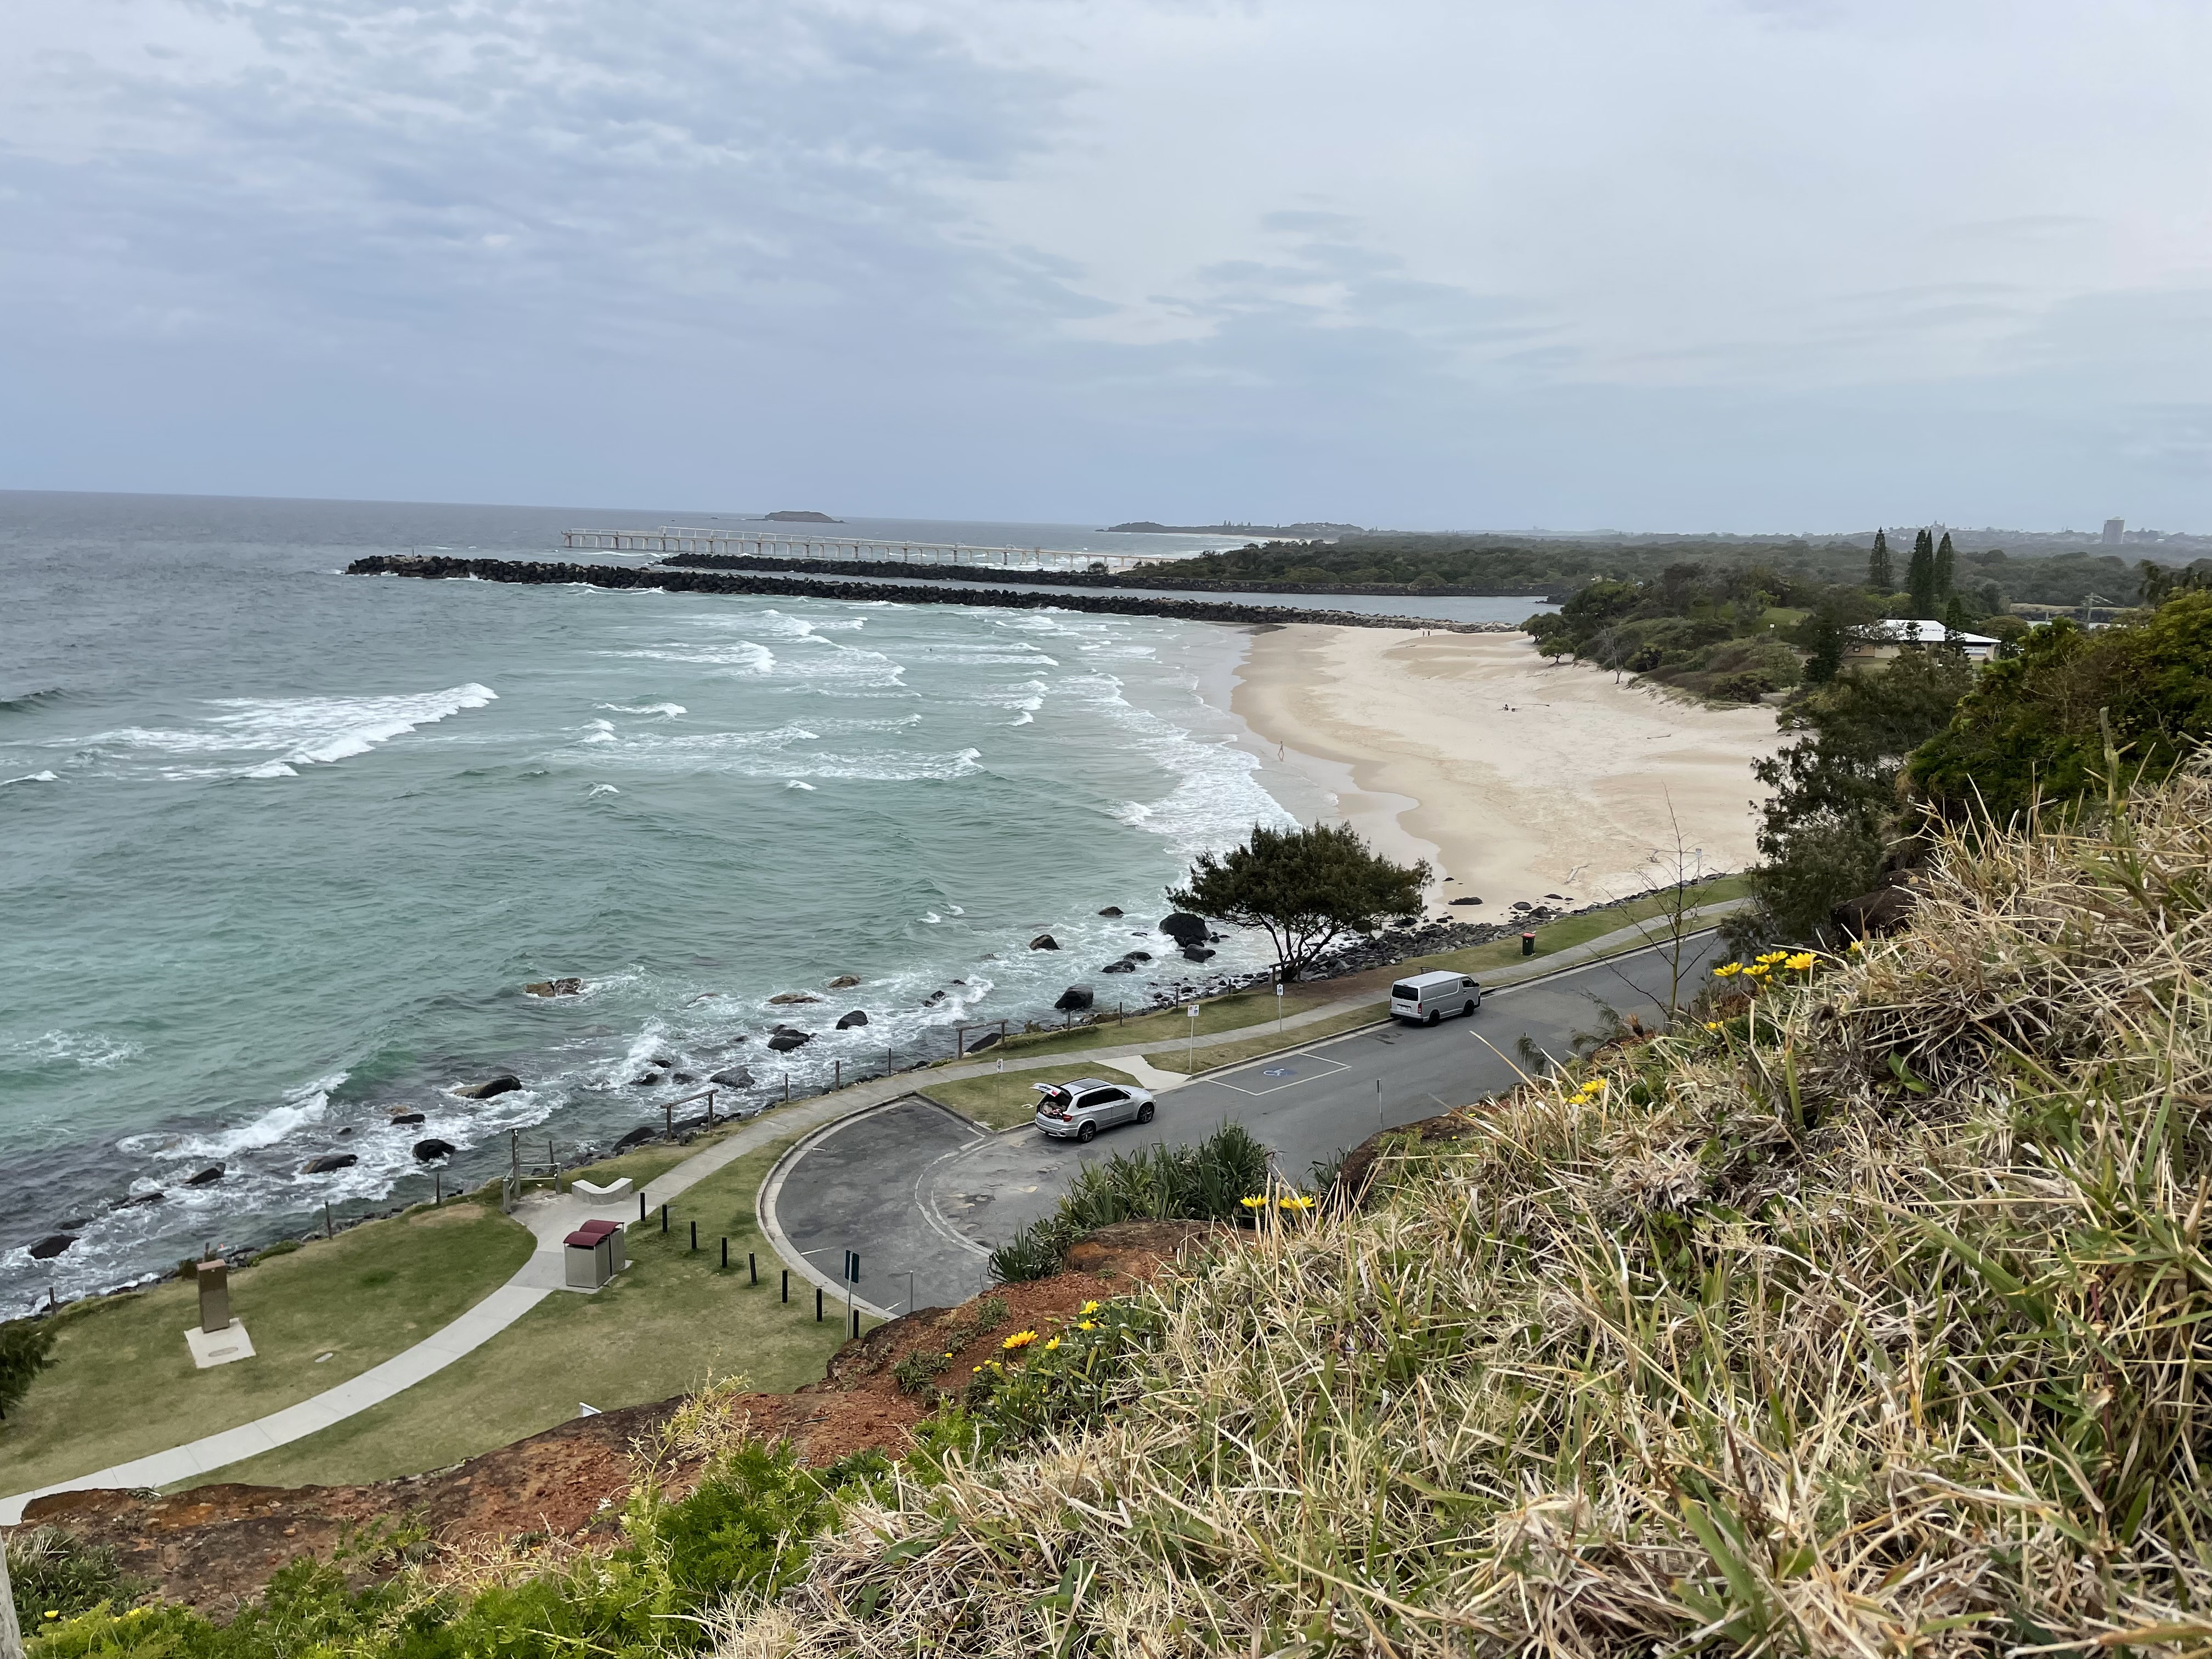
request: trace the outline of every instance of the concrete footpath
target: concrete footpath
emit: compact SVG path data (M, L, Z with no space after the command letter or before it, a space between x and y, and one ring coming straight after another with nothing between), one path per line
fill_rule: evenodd
M435 1334L345 1382L261 1418L177 1447L0 1499L0 1526L20 1525L25 1504L52 1492L77 1490L164 1488L192 1480L311 1435L397 1395L480 1346L564 1285L563 1237L587 1219L634 1220L641 1189L648 1208L668 1201L735 1159L779 1139L824 1127L912 1095L918 1085L1094 1060L1115 1066L1155 1091L1176 1088L1194 1079L1148 1065L1144 1051L1174 1047L1172 1036L1144 1042L1032 1056L1009 1056L869 1079L835 1092L770 1110L638 1189L606 1201L573 1194L533 1195L519 1206L514 1217L533 1233L538 1248L506 1283ZM1484 978L1485 989L1503 989L1651 941L1655 923L1626 927ZM1300 1030L1378 1005L1373 993L1322 1004L1280 1022L1286 1046ZM767 1233L794 1269L811 1280L835 1288L768 1218ZM1274 1034L1279 1027L1272 1020L1206 1036L1204 1047ZM1735 900L1690 913L1700 927L1739 907Z

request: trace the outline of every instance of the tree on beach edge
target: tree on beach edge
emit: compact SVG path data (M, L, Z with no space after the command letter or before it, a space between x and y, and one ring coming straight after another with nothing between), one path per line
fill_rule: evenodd
M1422 892L1433 873L1425 860L1401 866L1373 852L1349 824L1316 824L1284 831L1255 825L1245 843L1220 854L1202 852L1193 865L1188 886L1167 891L1170 902L1203 917L1265 930L1273 944L1285 980L1297 980L1331 944L1347 932L1367 933L1385 920L1419 915Z

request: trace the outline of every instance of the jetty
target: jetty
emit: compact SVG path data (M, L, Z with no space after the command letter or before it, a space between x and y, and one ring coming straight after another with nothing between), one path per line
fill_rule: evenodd
M892 563L927 567L971 567L1024 571L1119 573L1176 555L1115 554L1060 550L878 540L761 529L741 526L687 526L666 525L650 529L578 528L562 532L563 550L767 557L781 555L813 560L845 560L864 563Z

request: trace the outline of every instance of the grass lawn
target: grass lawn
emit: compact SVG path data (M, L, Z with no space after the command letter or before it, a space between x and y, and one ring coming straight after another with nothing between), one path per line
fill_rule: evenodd
M1134 1079L1124 1072L1095 1062L1087 1066L1077 1063L927 1085L920 1092L951 1109L995 1128L1008 1128L1033 1121L1036 1106L1036 1085L1068 1081L1079 1077L1094 1077L1113 1083L1133 1084Z
M210 1480L285 1485L360 1482L438 1468L526 1437L576 1416L580 1402L605 1409L661 1400L691 1389L709 1375L744 1374L762 1391L785 1391L818 1377L846 1334L838 1312L816 1324L811 1285L794 1276L790 1304L779 1302L780 1261L756 1228L754 1206L762 1181L796 1135L734 1161L672 1201L669 1232L633 1224L627 1238L633 1266L594 1296L557 1291L482 1347L404 1394L309 1437L214 1474ZM746 1252L760 1256L761 1284L747 1284ZM729 1237L732 1267L720 1268L720 1240ZM698 1221L701 1250L689 1254L689 1223Z
M1656 895L1609 910L1583 914L1540 925L1534 957L1522 957L1520 939L1510 937L1462 950L1408 960L1389 969L1334 981L1338 997L1366 984L1379 994L1393 978L1433 970L1463 972L1501 986L1543 970L1542 959L1614 931L1662 916L1670 907L1670 895ZM1198 1071L1237 1063L1295 1042L1308 1042L1387 1016L1387 1000L1379 994L1375 1001L1279 1036L1272 1030L1249 1037L1198 1047L1194 1059ZM1745 877L1726 877L1705 884L1692 896L1694 905L1713 904L1740 896L1748 889ZM1146 1062L1162 1070L1185 1072L1190 1066L1184 1046L1172 1044L1146 1054ZM1207 1022L1200 1021L1202 1036Z
M331 1388L429 1335L505 1281L532 1253L532 1237L489 1202L458 1200L348 1230L232 1274L230 1304L256 1346L255 1358L200 1371L192 1365L183 1333L198 1321L197 1286L175 1280L61 1313L52 1364L0 1427L0 1491L15 1492L90 1472L234 1426Z

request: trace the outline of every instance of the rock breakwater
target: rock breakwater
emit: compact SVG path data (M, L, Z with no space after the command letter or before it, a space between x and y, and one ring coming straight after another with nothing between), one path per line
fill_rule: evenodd
M831 599L906 604L950 604L976 607L1058 610L1231 623L1305 623L1350 627L1479 633L1518 631L1518 625L1382 616L1310 607L1242 605L1221 600L1169 599L1133 594L1027 592L982 586L951 588L659 567L641 568L566 562L533 562L428 555L374 555L357 559L347 567L348 574L378 574L544 585L585 584L606 588Z

